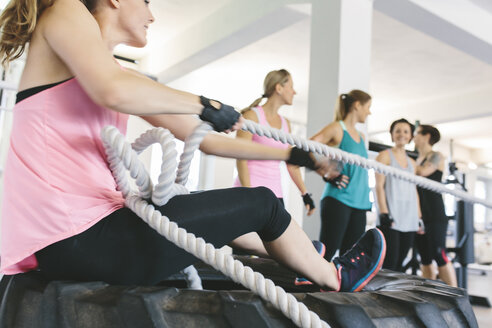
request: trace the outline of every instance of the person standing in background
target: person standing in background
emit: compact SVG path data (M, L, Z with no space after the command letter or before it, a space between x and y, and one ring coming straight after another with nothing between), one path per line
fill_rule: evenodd
M418 221L421 216L417 190L414 184L404 180L391 176L386 176L382 174L376 173L376 192L379 215L379 220L378 227L383 233L387 242L388 251L382 268L384 268L396 271L402 271L402 264L414 242L415 234L419 227ZM416 173L416 162L406 154L405 147L413 138L414 126L404 118L392 122L390 132L394 147L381 151L375 160L381 163L406 171L412 174Z
M448 220L445 211L443 199L441 194L423 188L417 187L425 230L425 234L417 235L417 245L421 258L421 267L423 278L436 279L436 271L432 264L433 259L437 264L437 269L440 279L449 285L456 287L457 285L456 273L452 263L447 256L446 251L446 239ZM429 125L422 125L417 128L417 132L414 138L415 146L419 154L416 162L417 166L416 174L441 183L444 169L445 161L444 156L440 153L433 150L432 148L440 139L440 134L437 128Z
M321 199L321 226L320 239L327 247L325 258L331 259L338 249L341 255L350 248L365 231L366 223L366 212L372 208L369 198L368 171L358 165L345 164L340 175L333 179L323 179L327 182ZM366 158L369 156L361 133L356 128L356 123L364 123L370 114L371 96L362 90L353 90L348 93L339 95L335 115L335 120L326 126L310 139Z
M293 82L291 74L285 69L270 71L264 79L264 91L263 95L242 111L243 117L247 119L268 127L276 128L287 133L291 132L290 122L285 118L279 114L280 108L285 105L292 105L293 99L296 92L293 86ZM255 187L264 186L272 190L282 203L284 203L281 182L280 160L237 160L238 177L235 181L234 186ZM308 193L298 166L287 165L287 169L292 180L300 191L302 199L306 207L308 216L312 215L315 210L315 204L309 193ZM248 132L242 130L237 132L237 138L249 140L272 147L286 149L290 147L289 145L264 136L254 135ZM265 98L267 99L266 103L260 106L261 101Z

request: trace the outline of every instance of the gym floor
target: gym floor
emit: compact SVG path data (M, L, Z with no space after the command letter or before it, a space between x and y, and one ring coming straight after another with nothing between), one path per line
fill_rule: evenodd
M488 297L490 302L492 302L492 267L488 270L469 270L468 275L468 292L470 295ZM492 327L492 309L484 306L474 305L473 309L477 319L479 327Z

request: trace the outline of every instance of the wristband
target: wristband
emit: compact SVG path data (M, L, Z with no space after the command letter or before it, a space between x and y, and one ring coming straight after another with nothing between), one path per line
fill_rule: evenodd
M307 192L303 195L302 196L304 204L309 206L309 210L311 210L315 208L315 205L313 200L311 196L313 195Z
M380 226L387 227L391 227L394 221L388 213L382 213L379 215L380 225Z
M287 163L293 165L302 166L312 170L316 170L317 166L315 162L311 156L310 153L299 148L295 147L294 146L291 150Z

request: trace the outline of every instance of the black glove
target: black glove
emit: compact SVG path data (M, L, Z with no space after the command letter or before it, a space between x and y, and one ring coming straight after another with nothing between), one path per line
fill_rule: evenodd
M290 164L299 166L303 166L307 168L312 170L316 170L317 166L314 160L310 154L310 152L305 151L294 146L291 150L287 163Z
M324 175L323 178L323 180L326 182L330 183L333 186L337 188L339 188L340 185L342 180L343 176L344 175L340 174L336 177L331 179L327 179Z
M220 108L218 109L211 105L210 99L200 95L200 101L204 108L202 112L199 116L201 120L206 121L211 123L216 131L221 132L232 128L234 124L238 121L240 117L240 113L235 110L232 106L226 105L219 102Z
M390 216L388 213L381 213L379 216L380 222L380 226L385 227L391 228L392 224L394 221Z
M309 210L311 210L315 208L315 205L310 193L306 193L303 195L302 196L304 204L309 206Z

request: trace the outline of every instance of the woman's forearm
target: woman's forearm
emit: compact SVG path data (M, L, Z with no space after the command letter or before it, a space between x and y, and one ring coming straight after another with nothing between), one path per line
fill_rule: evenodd
M238 138L234 139L223 135L210 133L206 136L200 146L200 149L207 154L230 158L249 160L279 160L286 161L289 157L290 149L283 149L268 147L251 141Z
M283 149L268 147L251 141L251 140L240 138L232 138L224 134L210 133L204 137L199 149L207 154L231 158L242 159L246 160L251 159L282 160L288 160L290 153L290 149ZM155 127L162 127L170 130L178 139L183 141L192 134L196 128L201 122L194 117L189 115L157 115L155 116L143 116L142 118Z
M386 200L386 196L384 187L385 183L385 176L381 174L377 173L376 174L376 185L375 190L376 188L376 193L379 210L380 213L389 213Z
M301 175L300 167L299 166L287 165L287 168L290 176L293 181L299 190L302 196L303 195L307 192L307 189Z
M420 199L417 189L416 191L417 196L416 198L417 202L417 206L418 214L419 218L422 218L422 215L420 203Z
M380 213L389 213L386 201L386 198L384 188L376 188L376 190L378 205Z
M251 187L251 185L249 171L246 160L237 160L236 163L237 163L238 177L242 187Z

